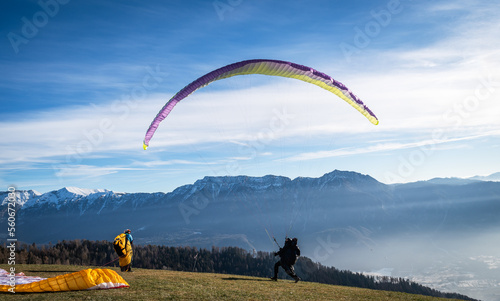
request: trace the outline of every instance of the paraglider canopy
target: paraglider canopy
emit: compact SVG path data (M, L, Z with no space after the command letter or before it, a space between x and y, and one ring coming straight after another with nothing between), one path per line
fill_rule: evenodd
M61 275L50 278L43 278L35 276L27 276L23 273L19 273L13 276L0 268L0 292L29 293L52 292L83 290L110 289L123 288L129 287L129 284L119 275L115 271L108 269L88 269L68 274ZM12 278L15 277L15 286L12 286Z
M150 125L146 133L143 143L143 149L147 148L151 139L159 125L169 114L177 103L188 96L195 91L215 81L226 78L238 75L260 74L274 76L278 76L298 79L318 86L333 93L342 99L347 102L362 114L372 123L376 125L379 121L373 112L355 95L345 86L331 77L312 68L286 61L262 59L255 59L234 63L217 69L206 74L192 82L175 94L164 106L159 112Z

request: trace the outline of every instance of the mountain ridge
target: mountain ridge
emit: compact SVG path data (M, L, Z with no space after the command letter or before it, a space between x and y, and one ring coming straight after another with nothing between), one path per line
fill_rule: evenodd
M302 216L301 224L317 224L318 220L312 217L319 213L325 223L329 220L325 213L336 210L330 214L335 217L339 212L351 210L350 215L338 215L338 223L352 221L363 222L363 228L376 220L380 226L389 223L377 217L385 215L394 220L405 214L417 223L416 217L407 212L415 209L435 216L444 208L458 208L458 214L465 214L466 209L450 200L445 200L440 196L443 192L450 197L459 199L458 190L463 196L472 194L467 190L490 192L486 199L494 199L497 187L500 183L475 180L437 179L394 185L386 185L370 176L350 171L335 170L317 178L303 177L290 178L281 176L269 175L261 177L239 176L207 176L194 182L178 187L171 192L139 193L116 192L105 189L91 189L68 187L41 194L33 190L16 191L20 217L27 215L32 221L58 215L79 217L86 216L95 220L97 215L104 216L122 214L139 223L150 224L145 215L150 214L160 221L162 211L180 226L191 227L199 223L208 222L210 214L219 215L216 211L227 212L228 216L244 215L249 212L261 219L286 221L285 213ZM1 192L0 197L4 206L8 199L7 192ZM482 212L481 220L489 220L490 216ZM317 208L326 208L318 212ZM136 228L145 228L143 224ZM0 218L5 218L5 212Z
M284 182L302 182L317 181L321 179L326 182L336 180L353 178L364 179L368 182L390 186L411 185L432 183L433 184L460 185L476 182L486 182L484 181L500 182L500 171L486 176L475 176L467 178L451 177L438 177L425 180L421 180L413 182L388 184L380 182L369 175L360 173L353 171L334 170L334 171L326 173L319 177L307 177L299 176L292 179L288 177L276 175L252 176L238 175L240 176L206 176L201 179L196 180L194 183L182 185L169 192L122 192L100 188L85 188L70 186L63 187L59 189L41 193L33 189L29 189L15 190L18 192L27 192L35 196L64 191L78 195L85 196L92 194L100 193L104 194L108 193L121 194L160 193L168 194L187 186L197 185L208 182L215 183L222 183L227 182L231 179L239 179L242 181L248 181L249 179L255 182L266 179L278 179ZM8 193L8 191L0 191L0 193Z

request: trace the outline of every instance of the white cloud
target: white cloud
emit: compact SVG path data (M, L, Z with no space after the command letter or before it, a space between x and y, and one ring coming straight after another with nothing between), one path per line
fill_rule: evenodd
M480 9L476 10L468 6L470 1L460 2L450 2L454 8L466 13L455 15L456 19L448 25L437 28L446 34L442 39L430 44L414 49L396 48L377 51L366 49L363 60L370 63L370 72L363 74L359 68L345 81L363 93L360 98L368 100L380 120L380 125L386 129L391 128L398 131L415 131L436 128L452 128L458 132L463 128L500 127L500 119L495 117L500 114L500 56L498 50L500 46L500 21L494 11L498 11L498 4L483 5ZM438 9L432 5L429 9L433 10ZM447 3L446 10L452 9ZM446 7L440 6L440 11Z
M54 165L55 175L59 178L67 178L71 177L84 178L94 178L116 173L120 171L129 170L137 170L132 168L126 167L121 167L113 166L109 167L103 166L81 165Z
M438 148L441 150L450 148L450 146L441 147L440 145L472 140L482 138L494 136L500 136L500 130L492 130L494 131L485 132L469 136L455 137L448 137L446 133L442 132L431 133L430 136L436 135L436 139L430 139L405 143L397 142L389 142L379 143L369 146L360 148L354 147L350 147L332 150L324 151L309 152L296 155L282 160L286 162L301 161L320 159L343 156L354 156L362 154L381 152L390 152L405 149L420 148L424 148L432 152L436 151ZM462 147L463 146L452 146L451 148Z
M215 162L208 162L189 160L157 160L155 161L147 161L143 162L137 161L132 164L135 166L143 166L149 168L165 166L182 165L212 165L217 163Z

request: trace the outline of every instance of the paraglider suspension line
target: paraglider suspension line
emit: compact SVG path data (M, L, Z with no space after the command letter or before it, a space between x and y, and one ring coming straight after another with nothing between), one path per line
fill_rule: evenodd
M281 248L279 244L275 238L273 235L273 237L274 241L278 247L280 250Z
M107 265L112 263L118 260L119 258L119 257L103 265L100 266L107 266Z

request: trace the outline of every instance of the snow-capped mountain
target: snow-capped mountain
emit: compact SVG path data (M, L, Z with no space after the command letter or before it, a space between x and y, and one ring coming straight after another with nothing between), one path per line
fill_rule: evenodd
M256 234L245 229L261 226L259 230L291 224L308 232L322 231L329 228L356 225L377 233L390 229L394 231L405 231L408 227L431 228L439 224L441 228L462 227L460 222L474 220L483 224L498 224L495 211L483 209L477 211L477 203L468 200L477 199L500 212L498 199L500 183L468 180L459 181L434 179L430 181L396 185L385 185L368 176L353 172L336 170L317 178L299 177L295 179L270 175L262 177L205 177L192 184L182 186L169 193L124 193L101 189L87 189L68 187L42 194L35 191L17 191L18 200L18 224L24 241L42 243L64 239L84 238L91 239L107 239L122 228L133 228L142 229L141 240L158 243L184 243L177 234L171 239L172 229L195 232L202 229L227 235L241 234L251 237ZM7 200L7 192L0 193L3 206ZM44 234L31 229L45 229ZM158 238L164 231L168 237ZM444 213L447 223L441 223ZM259 245L259 238L251 238ZM2 221L7 216L3 210Z
M22 206L26 204L29 200L33 199L42 195L40 192L33 190L28 190L24 191L15 191L14 193L16 197L15 196L15 201L18 206ZM8 194L8 192L5 192L1 193L0 191L0 199L2 200L1 204L2 206L6 205L9 201Z
M488 176L476 176L469 179L473 180L490 181L500 181L500 172L498 172L493 174L492 174Z
M88 201L92 201L100 198L106 195L120 195L120 193L116 193L105 189L85 189L73 187L65 187L57 191L53 191L43 194L37 192L29 193L30 196L19 202L22 208L28 208L34 206L46 205L50 206L54 206L58 208L65 204L71 203L75 203L82 199L86 199ZM17 192L20 194L22 192Z

